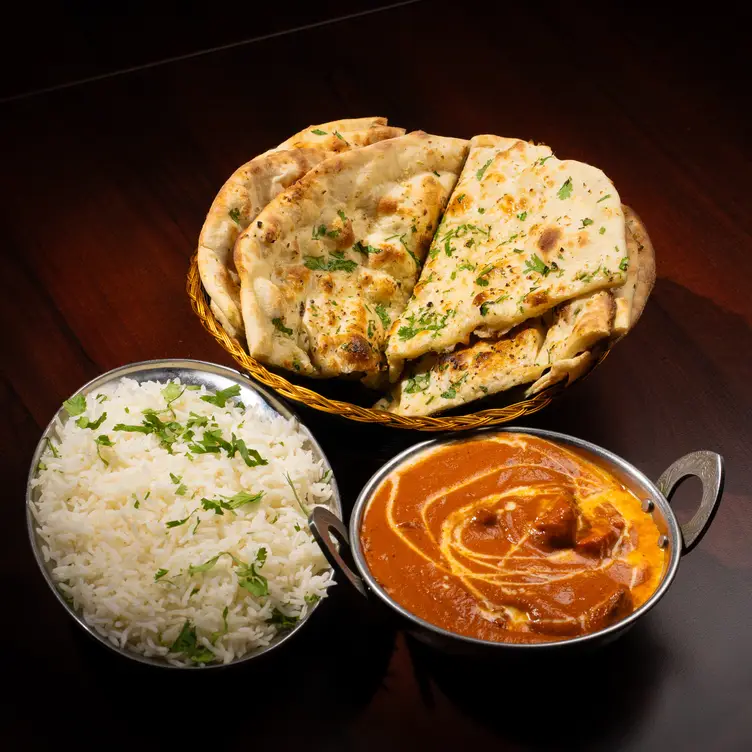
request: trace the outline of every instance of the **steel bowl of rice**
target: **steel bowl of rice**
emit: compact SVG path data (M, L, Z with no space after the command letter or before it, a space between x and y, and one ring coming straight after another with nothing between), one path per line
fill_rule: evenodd
M167 667L204 669L247 661L280 646L302 626L333 584L332 570L310 532L307 519L312 508L320 505L342 516L339 496L329 463L314 437L280 401L232 369L194 360L159 360L126 365L96 378L66 400L44 432L32 460L27 491L27 521L32 548L47 583L75 621L102 644L138 662Z

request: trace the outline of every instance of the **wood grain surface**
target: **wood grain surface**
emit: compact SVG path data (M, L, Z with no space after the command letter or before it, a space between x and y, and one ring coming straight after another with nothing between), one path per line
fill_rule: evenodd
M2 550L4 676L13 696L0 709L7 749L50 749L67 740L82 748L193 748L208 743L233 748L368 750L472 749L531 750L744 750L752 748L752 399L752 228L748 13L724 6L698 11L588 3L536 4L537 11L493 5L419 2L6 102L0 106L3 159L0 406L8 421L1 436L7 535ZM242 667L203 675L145 669L110 655L79 631L50 595L32 557L25 528L24 494L28 464L40 433L63 399L92 377L124 363L161 357L191 357L232 365L194 317L184 291L185 277L205 213L224 179L240 164L310 123L360 115L385 115L395 124L460 137L491 133L548 142L560 156L585 160L604 169L648 226L658 254L658 282L641 322L596 372L527 424L573 433L622 455L653 478L684 452L707 448L725 455L727 487L719 513L700 546L683 560L676 581L662 602L622 640L592 655L524 664L458 661L415 645L342 583L285 651ZM330 456L347 510L378 465L423 436L349 423L303 409L299 411ZM698 487L689 481L675 497L681 519L687 520L699 499ZM163 58L185 49L173 39ZM52 70L45 80L62 83Z

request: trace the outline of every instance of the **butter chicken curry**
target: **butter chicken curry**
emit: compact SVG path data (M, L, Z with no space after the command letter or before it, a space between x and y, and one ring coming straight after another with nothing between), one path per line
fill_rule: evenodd
M658 546L659 532L650 515L642 511L640 501L611 474L571 449L525 434L499 434L489 437L442 446L397 469L381 483L367 507L361 529L361 543L370 572L390 597L414 614L449 631L485 640L521 643L554 641L594 632L622 619L644 603L656 589L664 571L664 551Z

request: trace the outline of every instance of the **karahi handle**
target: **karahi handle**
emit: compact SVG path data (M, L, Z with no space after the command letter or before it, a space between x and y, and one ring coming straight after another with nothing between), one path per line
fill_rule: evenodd
M354 588L363 596L368 596L362 578L356 574L344 560L341 555L338 546L332 538L334 532L338 539L349 548L349 540L347 530L342 521L331 512L323 507L315 507L309 517L309 526L314 538L332 567L343 574Z
M659 490L669 502L676 488L687 478L693 476L698 477L702 484L702 496L698 510L689 522L680 526L683 544L682 554L688 553L698 544L711 524L719 506L723 491L725 474L723 458L719 454L709 451L698 451L686 455L675 462L661 475L656 484Z

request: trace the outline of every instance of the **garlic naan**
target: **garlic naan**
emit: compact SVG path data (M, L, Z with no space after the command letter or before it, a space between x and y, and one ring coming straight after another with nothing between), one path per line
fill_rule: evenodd
M532 319L497 340L480 340L470 347L461 346L453 352L441 355L429 354L422 357L405 373L389 395L381 399L374 407L407 416L431 415L532 381L540 375L543 368L535 363L545 334L539 319Z
M408 301L442 212L459 174L467 152L467 141L417 132L337 155L318 165L289 189L275 198L240 237L235 245L235 262L241 282L241 304L249 353L261 361L312 376L326 377L348 374L364 375L372 382L386 367L384 353L386 334Z
M478 136L471 140L469 156L431 247L418 287L388 342L387 354L393 379L404 361L429 352L444 352L469 341L472 333L482 337L499 336L527 319L540 315L559 303L587 293L624 284L628 260L625 236L625 223L618 192L600 169L579 162L558 160L548 147L492 136Z
M243 333L239 285L232 254L232 250L237 237L272 199L325 159L337 153L403 135L404 129L387 126L387 119L374 117L325 123L302 131L273 149L243 165L228 179L216 197L209 211L199 239L198 260L200 276L211 301L211 308L224 328L231 336L238 337Z

